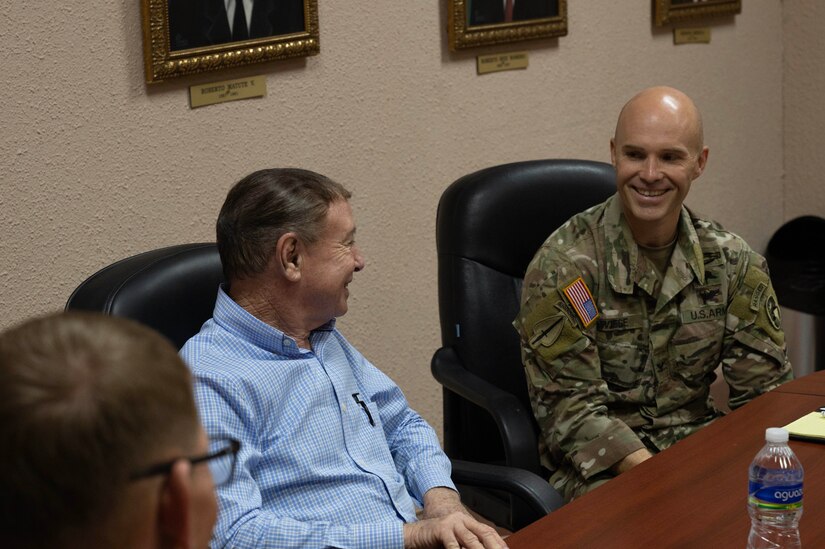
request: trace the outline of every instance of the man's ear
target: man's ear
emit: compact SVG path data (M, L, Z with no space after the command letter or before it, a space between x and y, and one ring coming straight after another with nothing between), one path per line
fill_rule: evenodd
M707 146L704 146L698 156L695 165L694 175L693 179L695 179L702 175L706 166L707 161L709 153L709 150Z
M192 477L191 464L186 460L182 459L175 462L163 485L158 511L159 529L163 541L168 547L183 548L189 548L192 542L191 535L192 490Z
M275 255L279 270L285 275L287 279L294 282L300 280L303 259L302 254L303 250L302 243L298 238L296 234L292 232L288 232L281 236L277 242Z
M616 165L616 157L615 138L611 138L610 141L610 152L611 162L615 169Z

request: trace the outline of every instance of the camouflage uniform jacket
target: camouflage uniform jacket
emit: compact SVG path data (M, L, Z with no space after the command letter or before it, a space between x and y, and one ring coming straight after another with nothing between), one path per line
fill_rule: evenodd
M625 221L617 194L606 201L572 218L548 238L530 263L524 281L521 310L514 324L519 333L533 409L541 430L540 451L543 465L552 471L551 481L568 500L595 485L590 482L612 476L609 468L637 449L662 450L709 423L720 415L708 393L719 364L730 389L731 409L792 378L780 324L778 308L764 258L752 251L742 239L682 207L677 241L664 277L660 277L639 250Z

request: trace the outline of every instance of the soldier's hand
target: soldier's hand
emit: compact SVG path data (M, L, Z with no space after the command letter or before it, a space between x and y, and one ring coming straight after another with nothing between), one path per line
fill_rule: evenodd
M637 465L650 458L653 457L649 450L642 448L625 457L619 462L613 466L613 469L616 474L621 474L631 469Z

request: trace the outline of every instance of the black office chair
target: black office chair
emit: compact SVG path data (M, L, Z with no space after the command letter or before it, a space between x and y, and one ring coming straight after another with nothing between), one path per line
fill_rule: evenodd
M115 262L92 275L76 288L68 300L66 309L99 311L108 314L130 318L153 328L170 339L179 350L190 337L199 331L203 323L211 317L217 295L218 285L224 280L216 243L198 243L172 246L149 251Z
M549 474L539 464L536 422L532 414L521 358L518 335L511 324L519 311L522 282L527 265L546 238L573 215L603 201L615 193L615 172L610 164L579 160L541 160L507 164L484 169L460 178L446 189L439 202L436 226L438 261L438 289L442 347L436 351L431 364L433 376L443 385L444 429L445 452L453 459L513 467L541 477L545 485ZM499 524L517 529L541 517L507 494L474 487L461 487L465 504ZM552 510L564 504L555 489L546 506Z
M203 323L212 316L218 286L224 279L216 244L210 243L177 245L149 251L116 262L102 269L88 278L73 292L66 305L66 310L90 310L133 319L153 328L170 339L178 348L199 331ZM504 467L453 460L453 479L457 484L504 491L531 509L539 517L549 511L546 502L551 491L547 483L524 471Z

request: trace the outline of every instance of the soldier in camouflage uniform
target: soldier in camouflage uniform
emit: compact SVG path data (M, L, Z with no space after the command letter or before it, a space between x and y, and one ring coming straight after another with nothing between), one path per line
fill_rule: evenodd
M541 430L540 451L543 464L552 472L550 481L568 501L634 466L721 416L708 391L719 365L730 388L730 408L735 408L793 377L786 353L778 306L764 260L739 237L682 206L691 182L703 172L709 150L703 145L700 113L687 96L672 88L652 88L639 93L622 110L611 147L611 157L617 172L617 195L571 219L548 238L531 262L524 281L521 311L514 324L521 337L523 358L534 412Z

